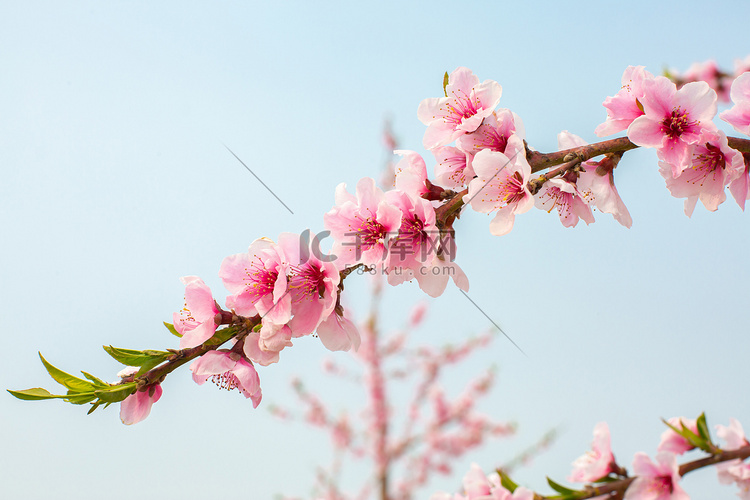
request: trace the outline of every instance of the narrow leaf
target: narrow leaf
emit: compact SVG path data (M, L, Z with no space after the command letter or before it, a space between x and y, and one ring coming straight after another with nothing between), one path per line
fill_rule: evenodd
M446 71L444 75L443 84L443 88L445 96L448 97L447 92L447 86L449 83L449 75L447 71Z
M18 391L8 390L9 393L15 397L22 400L44 400L49 399L62 398L63 396L54 395L45 389L41 388L30 388L32 389L22 390Z
M104 350L117 361L127 366L143 366L144 364L151 363L159 364L171 354L167 351L147 350L143 351L128 349L118 348L111 346L103 346Z
M56 381L70 390L77 392L84 392L91 391L95 388L92 383L82 379L73 376L55 367L46 361L44 357L39 353L40 358L51 377Z
M550 487L557 492L566 495L574 495L578 492L571 489L563 486L558 483L547 477L547 481Z
M705 415L703 412L698 418L696 422L699 435L705 440L709 443L711 443L710 433L709 432Z
M63 400L72 404L80 405L88 403L97 399L96 395L92 392L79 393L75 392L70 392Z
M126 383L128 384L113 385L106 389L102 389L95 391L95 395L99 398L97 404L106 403L114 403L122 401L135 392L136 387L136 383Z
M175 328L173 324L165 322L163 322L165 326L169 331L169 332L178 337L182 337L182 333L181 335Z
M497 473L499 474L501 481L501 485L512 493L515 491L518 486L515 482L513 482L507 474L501 469L497 469Z
M82 374L88 379L98 386L106 386L110 384L108 384L100 379L82 370Z

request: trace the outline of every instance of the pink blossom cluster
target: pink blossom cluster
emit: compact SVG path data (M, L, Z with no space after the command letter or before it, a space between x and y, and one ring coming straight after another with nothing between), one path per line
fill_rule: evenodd
M700 429L698 421L677 416L665 422L671 427L663 433L654 460L641 451L635 454L632 465L632 476L616 462L611 449L609 429L605 422L596 425L591 450L573 462L573 469L567 481L587 483L586 489L578 492L550 481L550 485L568 498L623 498L627 500L690 500L680 483L682 475L695 468L710 465L714 461L700 460L686 465L692 466L684 469L677 464L677 457L699 446L715 457L719 481L724 484L736 483L739 488L738 496L744 500L750 500L750 464L740 458L722 457L723 453L739 450L744 452L743 457L750 455L750 445L739 422L732 418L728 427L716 425L717 435L727 443L723 449L713 444L707 434ZM463 480L464 490L462 494L436 493L430 500L489 500L513 498L534 498L533 494L521 487L516 488L512 495L501 483L501 478L496 472L485 478L480 467L474 464Z
M722 71L715 60L710 60L694 63L683 73L673 69L668 70L665 75L675 82L680 87L688 83L700 81L706 82L717 94L718 98L721 102L730 102L730 87L734 79L746 72L750 71L750 55L744 59L736 59L734 62L734 69L732 73Z
M641 66L630 66L624 71L621 90L614 96L608 98L603 102L608 114L606 121L597 127L596 134L603 137L626 129L629 140L640 146L655 148L659 159L659 171L672 195L679 198L685 198L685 213L690 216L699 200L708 210L715 211L726 199L725 189L727 185L737 203L743 208L748 195L749 176L748 163L740 152L730 147L726 135L716 127L713 120L717 112L717 92L705 81L691 81L678 88L674 82L663 76L654 76ZM741 73L731 84L730 94L735 106L719 116L741 133L748 134L750 121L750 73Z
M564 227L575 227L579 221L594 222L593 209L609 214L627 228L633 221L615 186L613 173L622 154L608 154L598 161L569 159L561 167L533 180L529 159L535 152L526 147L523 121L512 111L498 107L502 93L501 85L491 80L480 81L468 68L460 67L450 74L443 89L446 96L422 100L416 114L427 127L422 144L435 156L434 182L428 178L426 161L416 151L396 150L402 159L394 166L393 187L383 192L370 177L359 180L352 195L343 183L336 188L334 207L324 215L324 225L333 240L331 254L322 254L319 238L283 232L276 242L266 238L256 239L246 251L225 258L218 273L229 293L223 310L201 278L185 276L185 306L173 318L181 349L196 348L211 339L220 325L239 325L253 317L257 321L234 339L231 349L204 354L190 366L198 384L209 379L225 389L238 389L256 405L262 398L255 366L277 363L282 350L293 345L292 339L317 334L324 346L332 351L357 349L361 342L359 330L344 313L340 298L342 278L355 270L384 274L391 286L414 280L431 297L442 295L450 278L463 291L468 291L469 280L454 260L457 252L453 226L457 201L479 212L495 215L490 223L490 233L503 236L512 230L516 217L535 207L548 211L556 210ZM742 209L750 193L750 155L730 147L728 137L712 123L717 111L717 94L706 81L691 81L678 88L669 78L653 75L640 66L629 66L623 74L621 91L604 101L608 119L595 129L600 137L624 130L634 145L656 148L660 172L673 196L685 198L685 213L691 215L698 201L713 212L725 200L727 187ZM729 94L735 105L719 116L742 134L750 134L750 72L744 72L732 81ZM565 130L557 136L560 150L582 150L588 146L581 138ZM142 387L135 396L147 405L158 399L156 392L144 400ZM711 68L693 71L695 78L710 79ZM397 142L389 130L383 141L394 148ZM123 420L135 420L128 411Z

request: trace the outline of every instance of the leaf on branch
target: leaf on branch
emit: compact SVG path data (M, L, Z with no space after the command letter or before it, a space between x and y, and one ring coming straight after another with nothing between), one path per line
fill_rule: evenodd
M497 472L500 477L501 481L501 485L512 493L515 491L518 486L515 482L513 482L507 474L501 469L497 469Z
M166 351L148 350L135 350L118 348L111 346L103 346L104 350L117 361L127 366L133 366L142 367L147 365L151 365L146 371L164 361L171 353Z
M90 382L73 376L55 367L46 361L44 357L39 353L41 360L49 374L54 380L72 391L80 393L83 392L90 392L94 390L95 386Z
M50 392L45 389L41 388L30 388L32 389L22 390L18 391L8 390L9 393L15 397L22 400L41 400L61 398L66 397L51 394Z
M175 328L173 324L165 322L163 322L165 326L169 331L169 332L178 337L182 337L182 333L181 335Z
M135 392L136 388L136 384L133 382L119 385L112 385L107 388L98 390L94 392L98 399L97 405L104 403L113 403L122 401Z

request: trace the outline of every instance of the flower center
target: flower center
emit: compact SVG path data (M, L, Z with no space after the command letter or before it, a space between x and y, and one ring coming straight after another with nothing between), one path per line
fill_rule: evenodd
M454 91L452 91L453 98L447 103L447 113L444 120L448 123L452 123L455 125L460 125L464 119L469 118L475 115L479 108L480 102L478 98L472 99L470 95L460 89L458 94Z
M661 127L663 133L671 139L679 138L682 134L698 122L690 121L687 111L682 111L681 107L677 107L672 110L671 114L663 119Z
M706 142L704 151L694 156L692 168L686 171L683 175L687 175L686 180L693 184L700 183L701 187L711 174L715 181L717 174L725 168L726 160L723 154L719 148Z
M297 295L296 300L298 301L316 296L321 299L324 299L325 287L324 281L325 275L322 269L315 265L308 263L304 263L301 267L293 266L290 278L289 288L295 290Z
M387 233L386 228L380 223L372 217L369 217L365 219L360 219L361 223L359 228L356 231L360 236L362 244L367 248L371 247L381 242L385 237Z
M241 384L238 378L231 372L229 371L222 374L216 374L212 376L210 380L221 389L232 390L241 386Z
M265 268L264 264L259 257L255 256L253 262L250 267L245 269L246 275L246 280L250 282L247 287L248 292L257 299L273 292L278 275L278 271L274 270L269 270Z

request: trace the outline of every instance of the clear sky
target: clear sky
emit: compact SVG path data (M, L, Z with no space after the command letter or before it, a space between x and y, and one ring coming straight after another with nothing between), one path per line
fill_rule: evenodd
M626 65L644 65L652 72L714 58L726 68L749 53L747 2L394 2L247 2L4 2L0 8L0 250L1 388L56 387L37 358L37 351L66 371L86 370L110 381L121 367L101 350L102 343L131 348L177 347L160 323L182 306L182 275L200 275L220 295L219 265L225 256L244 251L256 237L321 228L337 184L379 174L384 158L380 137L383 120L389 116L403 148L420 150L425 127L415 117L420 100L441 95L442 74L462 65L503 85L502 103L524 119L529 145L542 152L556 149L556 134L565 129L595 142L594 128L606 118L602 100L617 91ZM663 427L659 417L696 416L705 409L711 425L736 417L750 429L748 305L748 217L730 199L714 214L699 206L690 220L664 187L653 150L628 153L617 170L618 188L635 221L629 231L599 212L595 225L564 229L556 216L535 210L517 219L513 233L500 238L488 234L488 216L469 212L457 223L459 262L471 281L470 297L528 353L527 358L501 338L476 363L497 363L500 383L483 411L519 423L519 435L468 455L455 477L437 481L424 493L455 488L473 460L489 471L557 425L563 433L552 449L518 474L517 481L544 491L544 475L564 480L573 460L588 448L595 423L609 422L615 454L626 467L637 450L653 454ZM167 378L163 397L145 423L123 427L115 407L86 416L86 408L55 402L24 402L0 395L0 497L31 499L170 498L195 499L233 495L264 499L278 493L305 495L316 464L328 462L327 440L304 427L280 424L262 406L292 401L287 385L294 374L324 395L331 382L318 374L327 351L311 338L282 353L282 363L260 371L265 403L255 411L240 395L194 385L186 369ZM432 304L430 319L412 338L437 345L486 329L488 320L452 286ZM714 471L701 471L685 480L692 498L735 498L734 487L717 486ZM424 296L414 284L388 290L389 321L398 326L410 305ZM292 210L290 214L224 148L232 148ZM365 286L351 285L351 310L364 312ZM328 391L332 407L352 404L340 391Z

